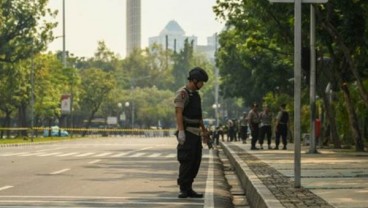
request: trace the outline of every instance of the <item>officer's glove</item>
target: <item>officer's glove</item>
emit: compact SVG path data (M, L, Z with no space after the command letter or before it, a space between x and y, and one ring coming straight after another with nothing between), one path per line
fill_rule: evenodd
M178 133L177 139L179 144L182 145L184 144L185 140L185 131L183 130L179 130Z
M206 132L202 132L201 137L202 135L202 142L206 144L210 141L210 136L208 131L204 131Z

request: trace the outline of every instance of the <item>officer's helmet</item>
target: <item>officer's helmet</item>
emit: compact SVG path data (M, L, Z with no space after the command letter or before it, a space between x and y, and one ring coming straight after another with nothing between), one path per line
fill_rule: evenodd
M199 67L196 67L190 70L188 80L194 80L206 82L208 81L208 77L207 73L203 69Z

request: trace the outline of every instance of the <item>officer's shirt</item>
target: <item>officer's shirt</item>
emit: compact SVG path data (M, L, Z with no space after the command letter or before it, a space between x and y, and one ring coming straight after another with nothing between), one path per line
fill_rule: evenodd
M184 110L185 105L187 105L189 101L189 95L185 88L186 87L181 87L176 93L174 101L174 106L179 108L183 108ZM200 128L186 127L188 128L184 129L196 135L200 135ZM192 90L188 89L186 89L190 92L192 92Z
M185 87L180 88L178 91L177 91L175 96L174 103L175 107L183 108L183 110L185 106L189 101L189 96L186 90L185 91ZM190 91L192 90L187 89Z

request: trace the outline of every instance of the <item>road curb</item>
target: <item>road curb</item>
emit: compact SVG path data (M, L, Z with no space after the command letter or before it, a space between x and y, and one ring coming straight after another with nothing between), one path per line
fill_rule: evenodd
M221 145L224 151L224 152L235 169L236 172L244 189L249 203L251 207L264 208L282 208L284 207L269 190L259 179L256 175L248 166L245 162L241 160L239 156L234 151L229 148L227 144L221 142Z

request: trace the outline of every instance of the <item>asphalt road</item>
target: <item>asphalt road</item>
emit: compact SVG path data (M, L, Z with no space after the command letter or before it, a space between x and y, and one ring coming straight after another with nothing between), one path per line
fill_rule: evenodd
M204 148L202 165L198 176L194 184L195 190L206 194L204 199L177 199L178 189L176 184L178 165L176 158L176 141L174 137L156 138L140 138L114 137L112 138L102 138L86 139L42 145L35 145L0 148L0 207L131 207L230 207L223 205L216 206L216 192L214 188L220 178L214 172L221 168L216 162L216 154Z

